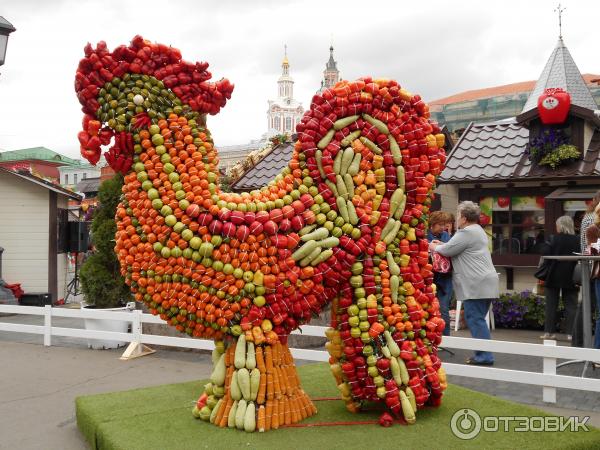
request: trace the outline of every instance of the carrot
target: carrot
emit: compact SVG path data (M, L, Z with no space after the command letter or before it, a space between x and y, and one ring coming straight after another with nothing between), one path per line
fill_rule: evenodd
M219 409L215 418L215 419L214 423L219 425L220 427L220 423L224 415L225 415L226 405L228 403L232 400L229 393L229 391L224 399L224 402L221 403L221 407Z
M229 390L230 385L234 370L234 368L233 366L229 366L226 373L225 388L227 390Z
M236 343L234 343L228 347L226 351L225 359L225 363L227 367L232 366L233 364L233 356L235 351Z
M259 389L257 394L257 398L256 400L257 404L263 404L265 401L267 386L267 374L265 373L261 373L259 384Z
M272 346L268 346L265 350L266 356L266 372L269 373L273 373L273 351Z
M263 349L261 346L257 346L255 350L255 354L256 362L258 368L262 375L266 373L266 368L264 358Z
M281 399L277 400L278 406L278 415L279 425L284 425L285 423L285 403L283 398L279 398Z
M265 431L269 431L271 428L272 422L273 408L273 404L272 400L268 400L266 403L265 414Z
M267 373L266 376L266 398L271 401L274 397L274 388L273 373Z
M271 428L276 429L278 429L280 424L279 417L279 402L276 400L272 400L273 408L271 419Z
M286 376L284 367L280 366L275 368L278 373L278 378L282 395L290 395L292 390L288 388L287 380L287 376Z
M233 404L233 400L229 394L227 397L227 401L226 405L224 409L224 413L218 422L215 419L215 423L219 423L218 424L219 427L224 428L227 424L227 420Z
M282 394L278 371L274 368L272 373L273 379L273 385L274 395L276 399L280 399Z
M284 421L286 425L290 425L292 422L292 413L291 406L290 397L286 396L285 395L283 399L284 403Z
M265 406L261 405L258 410L258 414L257 427L259 432L263 432L265 431L266 423L266 417Z

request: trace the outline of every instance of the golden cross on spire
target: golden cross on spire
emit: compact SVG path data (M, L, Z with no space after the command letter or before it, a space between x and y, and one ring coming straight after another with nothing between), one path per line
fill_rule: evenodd
M557 8L553 11L558 13L559 25L559 39L562 39L562 14L566 9L567 8L562 8L560 2L557 7Z

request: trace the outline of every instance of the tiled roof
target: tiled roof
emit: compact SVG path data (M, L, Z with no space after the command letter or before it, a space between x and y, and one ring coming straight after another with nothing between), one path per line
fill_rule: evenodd
M0 153L0 161L9 161L32 160L41 160L55 162L59 165L80 165L81 162L65 156L44 147L35 147L33 148L29 148L10 151L5 151Z
M26 172L17 172L0 167L0 174L4 173L12 175L22 179L33 183L62 195L69 197L77 201L82 201L82 196L60 186Z
M429 103L430 108L437 105L443 105L470 101L504 95L508 95L526 92L531 92L534 88L536 83L535 79L534 80L526 81L503 85L480 89L470 90L447 97L427 102ZM596 80L600 79L600 75L596 74L583 74L582 77L587 85L594 85Z
M282 144L276 146L250 169L236 181L231 186L234 191L248 191L261 188L277 175L289 162L293 152L294 144L291 142Z
M85 193L98 192L101 181L100 177L95 177L93 178L88 178L79 182L76 186L77 192Z
M439 178L440 183L480 182L491 181L517 181L565 178L569 179L582 176L600 176L600 131L595 131L590 144L582 160L561 166L554 170L545 166L534 165L529 160L525 150L529 141L529 130L517 124L514 119L486 124L471 124L465 131L451 152L446 162L446 166Z
M539 78L524 107L522 113L537 108L537 101L539 96L548 88L562 88L570 94L571 98L571 103L592 110L599 109L587 86L569 51L560 38L557 45L550 56Z

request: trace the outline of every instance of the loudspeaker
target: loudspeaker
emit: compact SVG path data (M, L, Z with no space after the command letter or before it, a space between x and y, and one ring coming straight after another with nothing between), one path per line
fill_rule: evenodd
M89 226L90 222L69 222L69 240L68 242L69 252L87 252L89 243Z
M23 294L19 300L19 304L25 306L38 306L42 307L45 305L52 305L52 295L49 293L27 293Z

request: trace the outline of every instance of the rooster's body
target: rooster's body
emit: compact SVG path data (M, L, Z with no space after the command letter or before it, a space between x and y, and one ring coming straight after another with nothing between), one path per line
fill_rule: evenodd
M415 410L426 403L439 404L445 381L437 353L443 327L427 254L426 219L436 177L443 163L443 138L436 125L429 122L428 108L420 98L405 91L394 81L365 78L352 82L342 82L314 97L310 109L297 127L299 139L288 167L261 190L238 195L219 190L218 155L204 121L206 113L216 114L230 96L234 87L225 79L212 85L206 63L191 64L181 60L177 50L135 38L129 47L122 46L110 53L102 42L94 49L88 46L77 75L76 87L85 115L83 132L79 134L83 155L95 164L100 156L100 146L115 140L105 159L124 176L123 199L117 211L116 249L122 272L139 302L144 302L152 312L187 334L226 342L215 354L216 368L211 385L199 403L199 416L227 425L233 407L255 408L260 427L262 413L268 427L298 420L316 411L299 386L286 344L288 334L332 304L332 326L328 333L332 370L349 409L357 410L362 400L385 400L390 409L412 422ZM232 380L246 376L245 370L265 385L262 405L260 390L237 400L237 391L230 393ZM279 392L266 388L270 376L279 379ZM281 420L273 419L273 408L280 407ZM300 411L286 418L285 408Z

